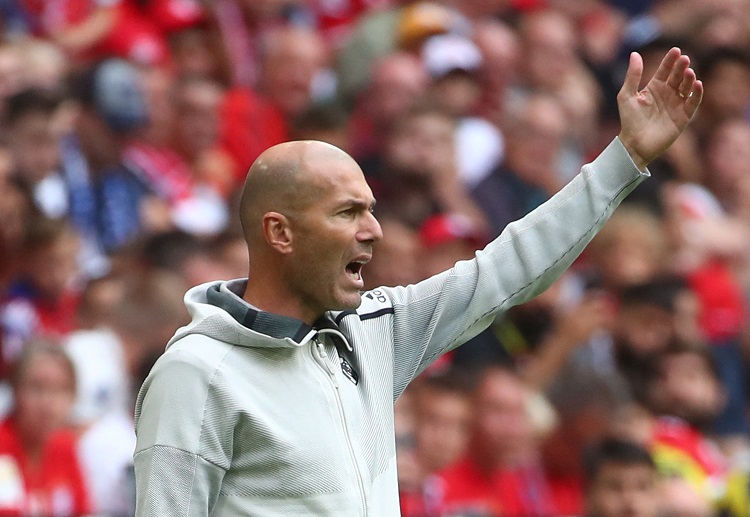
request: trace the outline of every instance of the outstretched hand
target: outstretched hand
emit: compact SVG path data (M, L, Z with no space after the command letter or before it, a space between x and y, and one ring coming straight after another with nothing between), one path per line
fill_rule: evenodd
M677 48L672 48L665 56L654 75L644 88L638 91L643 71L643 64L641 56L634 52L630 55L630 61L624 82L617 98L621 124L620 139L640 171L670 146L684 130L700 104L703 93L703 85L696 77L695 72L689 67L690 59Z

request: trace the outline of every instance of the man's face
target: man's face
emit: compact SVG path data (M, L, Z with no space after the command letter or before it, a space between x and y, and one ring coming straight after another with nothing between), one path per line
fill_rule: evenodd
M374 205L373 195L361 171L354 161L348 158L325 158L311 168L311 202L302 210L290 217L293 249L286 268L289 289L300 299L302 309L314 319L327 310L356 309L360 303L360 292L363 288L362 266L371 259L373 244L382 238L382 230L371 211Z
M656 475L651 467L644 465L623 465L612 463L605 463L601 468L591 487L588 497L589 514L595 517L653 517L657 514Z
M521 381L508 373L499 372L489 374L482 382L476 395L475 430L476 438L486 444L489 453L493 455L495 463L512 464L519 458L523 458L535 444L532 424L527 411L528 391Z
M425 113L413 117L405 121L393 131L389 143L387 161L394 167L400 170L409 170L426 177L431 177L436 175L446 168L450 168L454 162L455 154L455 128L450 118L444 116L438 113Z
M39 181L58 166L59 158L58 140L53 130L51 117L46 114L40 113L29 113L18 120L9 131L10 139L10 148L20 173L27 179L33 182Z
M323 70L326 62L326 51L324 43L313 33L298 30L288 32L277 36L274 42L269 44L270 49L264 59L263 64L261 90L282 112L286 117L293 117L299 114L310 104L313 91L313 82L318 74Z
M700 355L692 353L684 353L667 356L660 365L661 379L653 388L654 393L653 397L659 407L671 414L678 416L699 427L709 424L723 406L724 400L721 388L715 375Z
M80 249L80 242L77 236L71 232L66 232L53 241L31 252L26 260L27 274L36 288L45 299L56 300L60 298L72 284L78 274L77 255Z
M674 336L673 327L673 316L669 311L654 304L643 303L638 305L623 307L617 320L615 332L619 346L626 347L629 354L641 359L646 359L665 349Z
M417 440L420 457L426 469L432 472L442 469L455 461L464 453L467 441L471 415L471 404L467 397L457 393L445 392L430 390L429 392L421 394L419 398L418 413L419 424L417 428Z

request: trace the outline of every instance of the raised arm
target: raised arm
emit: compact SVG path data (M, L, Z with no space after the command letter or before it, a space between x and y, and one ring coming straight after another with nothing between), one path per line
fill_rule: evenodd
M442 353L464 342L488 326L496 315L514 305L525 302L548 287L575 259L603 225L620 202L648 173L645 169L648 163L669 147L684 129L696 111L702 97L703 87L689 67L689 59L676 48L668 52L654 76L644 89L637 91L643 68L641 57L634 53L619 97L622 130L618 139L555 196L522 219L510 224L499 237L478 253L475 259L459 263L451 270L411 287L388 290L394 314L394 392L396 396L414 376Z

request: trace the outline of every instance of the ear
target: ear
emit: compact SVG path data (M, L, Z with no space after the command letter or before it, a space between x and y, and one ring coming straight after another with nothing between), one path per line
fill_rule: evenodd
M283 214L276 212L267 212L263 217L263 234L266 241L272 248L282 254L288 254L292 252L292 246L293 238L290 220Z

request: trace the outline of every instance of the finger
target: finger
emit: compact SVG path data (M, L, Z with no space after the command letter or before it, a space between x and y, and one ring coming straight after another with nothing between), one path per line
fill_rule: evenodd
M653 77L655 79L662 81L666 81L670 74L670 72L681 55L680 48L674 47L669 50L662 60Z
M685 111L688 117L688 118L692 118L696 111L702 100L704 90L702 82L699 80L694 81L694 82L685 104Z
M679 95L683 98L687 98L689 96L696 79L695 71L689 68L684 73L682 81L678 87L678 91Z
M622 93L633 95L637 94L643 71L643 61L640 55L636 52L631 52L629 64L621 90Z
M685 55L681 55L677 60L671 70L667 80L667 84L673 88L677 89L681 83L684 77L685 72L688 68L690 63L689 57Z

